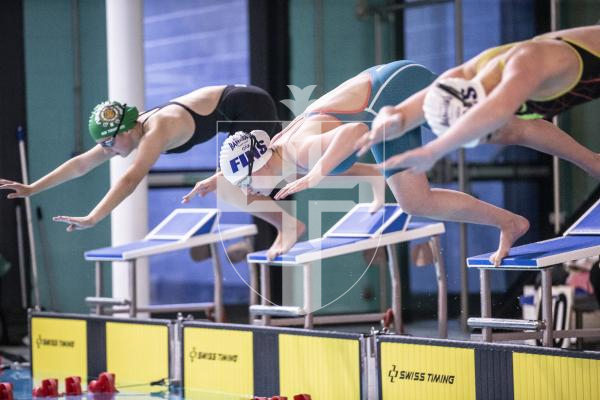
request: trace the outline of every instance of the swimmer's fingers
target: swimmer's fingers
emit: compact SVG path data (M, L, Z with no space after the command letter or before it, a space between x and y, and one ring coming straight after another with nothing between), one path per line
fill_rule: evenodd
M7 198L11 199L16 198L28 197L31 193L31 189L30 189L29 185L25 185L21 183L4 179L0 179L0 190L12 190L12 193L7 194Z
M82 230L90 228L96 224L88 217L80 217L60 216L56 216L51 219L56 222L60 222L68 224L66 231L71 232L77 230Z
M182 197L181 203L188 203L194 196L198 195L203 197L209 193L214 191L216 188L216 180L212 177L196 183L192 190Z
M355 150L357 150L357 157L361 157L369 151L371 147L375 142L377 133L373 131L368 131L360 137L357 141L355 146Z

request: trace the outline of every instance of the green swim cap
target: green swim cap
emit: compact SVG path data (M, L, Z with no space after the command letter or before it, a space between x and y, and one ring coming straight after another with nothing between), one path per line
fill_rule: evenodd
M119 131L122 132L132 129L135 125L139 113L136 107L130 107L115 101L106 101L97 105L92 111L88 124L91 137L96 141L115 135L117 127L124 113Z

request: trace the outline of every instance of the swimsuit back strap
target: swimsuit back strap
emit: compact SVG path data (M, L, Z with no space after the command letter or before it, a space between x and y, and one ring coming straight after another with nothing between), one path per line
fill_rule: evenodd
M170 102L165 105L167 105L174 104L179 106L183 108L191 114L192 116L197 113L193 111L190 107L186 106L185 104L174 101L170 101Z

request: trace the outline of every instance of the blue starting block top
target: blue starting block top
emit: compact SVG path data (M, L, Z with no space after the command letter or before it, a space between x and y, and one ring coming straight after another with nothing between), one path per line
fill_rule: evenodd
M574 236L565 236L512 248L508 257L504 258L500 267L524 269L530 268L534 269L538 268L547 267L567 261L580 259L600 254L600 236L589 236L578 235ZM493 267L493 264L489 261L489 257L494 253L489 253L468 258L467 262L469 267Z
M273 260L268 260L266 256L267 251L254 252L248 255L247 259L248 263L292 265L296 265L340 255L352 253L389 244L421 238L443 233L445 229L443 223L423 223L409 224L410 216L402 211L396 204L387 204L375 213L368 213L369 204L358 204L351 210L321 238L297 243L285 254L279 256Z
M255 234L257 228L252 224L237 225L233 224L217 224L219 213L218 209L203 209L187 208L185 209L176 209L169 215L141 240L117 246L101 248L88 251L84 253L84 259L92 261L122 261L182 249Z
M342 246L349 245L361 241L361 238L355 237L348 237L344 238L340 237L335 237L329 238L326 237L297 243L286 253L277 257L273 262L290 263L295 263L298 257L308 253L321 252L326 250L338 248ZM247 258L248 262L259 263L263 263L267 261L266 254L266 250L249 254Z
M577 221L566 231L564 236L512 248L509 253L508 257L504 258L499 267L505 269L537 269L547 267L566 262L599 255L600 251L600 199ZM493 264L488 259L494 253L488 253L466 259L468 267L483 268L493 268Z

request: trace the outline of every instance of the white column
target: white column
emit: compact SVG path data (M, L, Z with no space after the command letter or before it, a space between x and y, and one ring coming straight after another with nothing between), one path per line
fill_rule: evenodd
M144 110L144 62L143 39L143 0L106 0L106 14L108 73L108 94L110 100L115 100L137 106L139 110ZM118 245L141 239L148 231L147 204L147 181L145 178L133 193L111 213L112 245ZM112 271L112 289L114 298L129 298L129 279L126 263L114 263ZM139 307L149 304L149 283L148 264L146 258L137 262L137 297ZM111 186L119 179L132 162L136 154L134 151L130 156L124 159L118 156L113 158L110 163Z

